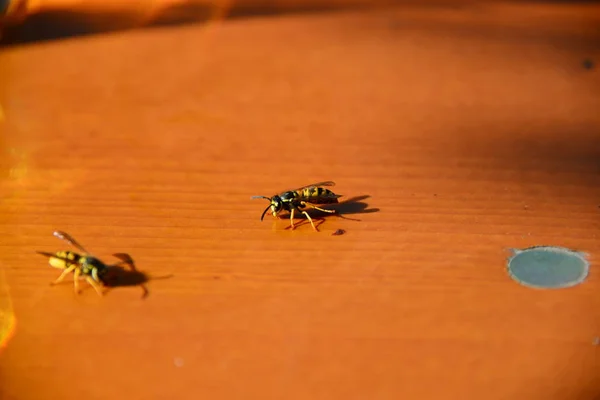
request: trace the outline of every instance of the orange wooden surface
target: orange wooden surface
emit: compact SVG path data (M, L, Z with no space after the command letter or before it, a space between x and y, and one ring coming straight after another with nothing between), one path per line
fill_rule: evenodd
M600 395L600 347L592 345L600 330L600 280L595 270L600 247L600 141L599 8L595 6L497 5L491 6L407 8L233 20L215 24L126 32L7 48L0 51L1 158L0 261L0 306L13 308L17 327L0 355L0 398L6 399L594 399ZM69 248L50 234L58 229L68 232L106 262L114 252L128 252L147 275L172 277L148 281L149 297L142 299L139 287L118 287L99 298L90 287L75 297L71 280L53 288L48 285L58 275L36 251L57 251ZM554 244L587 252L593 265L588 280L578 287L555 291L532 290L514 283L504 270L509 248ZM339 206L348 218L325 217L317 234L305 223L289 232L287 219L258 221L266 203L249 198L329 178L337 182L336 190L352 202ZM595 60L596 66L586 69L583 60ZM337 229L347 230L344 236L330 236Z

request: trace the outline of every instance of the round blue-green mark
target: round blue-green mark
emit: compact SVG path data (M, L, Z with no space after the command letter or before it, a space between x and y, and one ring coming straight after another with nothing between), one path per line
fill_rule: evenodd
M529 287L547 289L554 289L571 287L581 283L587 278L589 271L589 263L586 259L583 253L564 248L551 246L538 246L521 250L513 250L513 255L508 262L508 271L511 277L521 284Z

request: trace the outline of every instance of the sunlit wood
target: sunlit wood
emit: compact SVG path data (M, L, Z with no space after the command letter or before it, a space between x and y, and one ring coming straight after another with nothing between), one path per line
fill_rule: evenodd
M0 279L0 288L16 317L16 330L0 354L0 399L325 399L329 400L422 399L592 399L600 393L597 338L600 334L600 281L594 269L600 248L600 104L598 6L516 4L412 7L232 19L217 23L120 32L9 47L0 51L0 192ZM511 249L538 245L562 246L587 253L593 266L586 282L570 289L545 291L520 286L507 275L506 264ZM57 272L36 251L74 250L51 234L57 230L70 233L93 255L107 261L134 258L135 270L101 297L83 280L76 296L71 277L52 287ZM288 217L259 219L268 202L250 198L325 180L335 180L341 216L309 211L319 233L297 212L293 231Z

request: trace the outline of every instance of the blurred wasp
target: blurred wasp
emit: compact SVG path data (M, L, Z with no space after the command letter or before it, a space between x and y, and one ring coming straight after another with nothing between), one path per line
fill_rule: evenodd
M100 296L102 296L101 286L105 283L103 281L109 270L109 266L105 264L97 258L92 256L73 238L65 232L55 231L53 235L75 247L85 254L81 255L72 251L59 251L55 253L42 252L38 251L37 253L49 258L49 264L53 267L63 270L59 277L50 284L53 285L60 283L69 273L73 272L74 288L76 294L79 294L79 280L82 276L91 285ZM117 253L112 255L122 261L116 265L123 263L130 265L133 261L130 256L124 253Z
M305 215L310 222L314 230L318 232L318 230L314 224L312 219L304 209L311 208L328 213L335 213L335 210L329 210L317 207L317 205L338 203L338 198L343 196L334 193L325 187L331 187L336 185L331 181L326 181L308 185L292 190L285 191L270 198L265 196L252 196L253 199L261 198L270 201L269 205L264 211L261 217L261 222L266 214L271 208L272 215L275 217L283 210L290 212L290 219L291 229L295 229L293 218L296 211Z

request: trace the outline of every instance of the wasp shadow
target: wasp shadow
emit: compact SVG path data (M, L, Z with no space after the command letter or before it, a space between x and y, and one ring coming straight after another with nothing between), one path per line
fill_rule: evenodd
M146 284L151 280L168 279L172 277L172 274L157 277L151 276L142 271L138 270L133 259L127 254L123 253L119 253L114 255L116 257L122 260L122 261L116 264L107 266L106 270L101 279L106 292L118 287L127 287L138 286L143 290L142 299L144 299L150 294Z
M369 204L363 201L371 197L368 195L363 195L359 196L353 197L338 203L335 207L336 213L340 216L347 214L365 214L378 212L381 210L378 208L369 208Z

